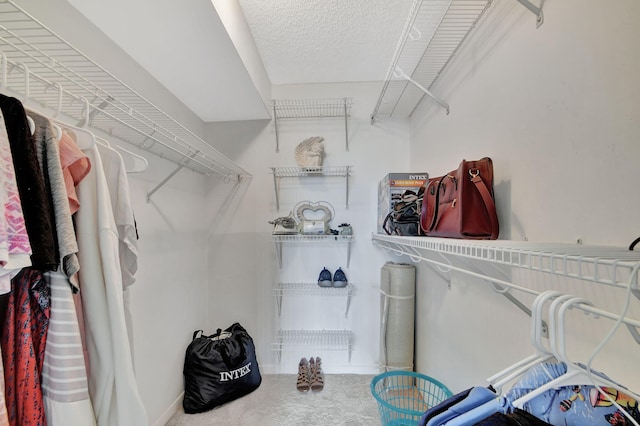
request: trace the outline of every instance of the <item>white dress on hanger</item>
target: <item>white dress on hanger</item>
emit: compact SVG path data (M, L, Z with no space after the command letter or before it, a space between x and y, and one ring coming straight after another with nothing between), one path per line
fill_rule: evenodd
M133 356L134 340L129 288L135 281L135 274L137 270L138 247L137 242L137 234L134 214L130 198L128 177L123 159L119 152L110 147L98 143L98 150L101 156L102 162L111 200L114 218L118 232L119 246L119 255L122 277L125 318L131 352L132 362L136 363Z
M80 271L79 275L86 329L86 340L90 363L89 388L98 426L139 426L148 424L147 416L138 391L131 358L124 313L121 269L119 260L118 233L114 218L107 184L97 146L84 150L92 164L92 170L77 187L81 207L76 216L76 230L79 247Z

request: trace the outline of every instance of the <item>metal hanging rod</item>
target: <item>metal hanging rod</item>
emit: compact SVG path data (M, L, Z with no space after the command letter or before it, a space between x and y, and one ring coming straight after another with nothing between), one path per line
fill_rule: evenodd
M126 142L190 170L207 175L221 175L228 181L238 181L251 175L227 157L163 111L64 40L10 0L0 0L0 48L2 64L2 79L0 89L11 92L12 96L37 104L45 110L51 110L56 117L71 120L83 127Z

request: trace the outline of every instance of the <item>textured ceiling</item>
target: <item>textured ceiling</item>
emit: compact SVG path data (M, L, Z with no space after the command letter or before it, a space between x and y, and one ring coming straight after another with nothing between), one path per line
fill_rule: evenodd
M279 85L286 84L384 81L413 0L167 0L67 0L204 121L225 121L269 118L270 114L262 87L248 71L259 68L266 72L271 84ZM241 50L244 41L232 40L229 31L240 30L248 25L249 43L257 48L256 58L260 64L251 68ZM240 4L236 16L244 25L222 20L221 9Z
M335 82L384 81L413 0L239 0L268 74L273 84L321 83Z

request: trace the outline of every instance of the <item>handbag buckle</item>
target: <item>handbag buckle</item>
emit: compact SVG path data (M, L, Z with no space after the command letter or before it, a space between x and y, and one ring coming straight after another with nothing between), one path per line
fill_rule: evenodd
M476 170L469 169L469 174L471 178L472 179L478 176L479 176L480 172L479 169L474 169Z

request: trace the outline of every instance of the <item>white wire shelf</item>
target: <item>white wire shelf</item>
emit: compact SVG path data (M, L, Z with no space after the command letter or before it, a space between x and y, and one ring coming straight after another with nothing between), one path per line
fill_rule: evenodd
M280 358L282 351L300 348L316 350L317 351L330 351L339 350L348 351L349 363L351 360L351 353L353 345L353 333L349 330L284 330L280 329L277 334L272 344L273 350L278 352Z
M375 244L393 251L420 260L420 256L430 253L446 256L451 255L467 259L475 260L540 272L621 288L628 288L630 279L634 293L640 298L639 276L633 274L633 270L640 265L640 252L617 247L554 243L539 243L504 240L482 241L424 237L403 237L373 234L372 238Z
M306 178L329 177L341 177L345 178L345 204L348 209L349 202L349 180L352 170L352 166L320 166L318 167L270 167L273 178L277 209L279 210L280 201L279 198L279 184L281 178Z
M290 244L301 243L305 244L310 243L331 244L335 243L340 244L347 244L347 268L350 263L350 258L351 244L353 240L353 235L310 235L296 234L294 235L272 235L272 238L275 245L277 259L280 267L282 267L282 248L283 244Z
M324 242L331 243L335 242L340 243L350 243L354 240L352 235L309 235L297 234L295 235L273 235L272 237L274 242L279 243L311 243Z
M319 166L317 167L271 167L272 173L276 177L280 178L285 177L307 177L330 176L344 177L350 175L353 166Z
M2 76L0 90L25 102L36 104L45 110L60 114L72 124L101 132L109 137L122 140L188 169L201 173L220 175L231 181L238 181L244 177L250 177L249 173L99 65L87 56L79 51L10 0L0 0L0 50L2 62Z
M280 283L273 289L276 299L279 316L282 310L283 296L299 296L303 295L310 296L341 296L347 299L346 303L345 318L349 316L348 315L352 297L354 293L354 286L352 283L348 283L346 287L322 287L315 283Z
M350 117L353 98L343 98L307 99L286 99L272 100L272 106L276 139L276 152L279 152L279 141L278 122L283 120L302 119L309 119L340 118L344 120L345 132L345 140L346 150L349 151L348 124L348 118Z
M409 117L426 94L431 97L448 111L450 106L430 92L431 87L459 48L467 36L490 5L492 0L415 0L398 43L381 92L371 118L373 122L378 115L401 117Z

